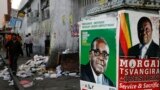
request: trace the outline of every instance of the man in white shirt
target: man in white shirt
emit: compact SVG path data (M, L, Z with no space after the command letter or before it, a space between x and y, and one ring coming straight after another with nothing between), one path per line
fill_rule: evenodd
M29 44L30 44L28 35L26 35L24 42L26 50L26 53L28 57L30 57L30 53Z
M32 55L33 51L33 36L32 38L31 33L28 34L29 42L29 51Z

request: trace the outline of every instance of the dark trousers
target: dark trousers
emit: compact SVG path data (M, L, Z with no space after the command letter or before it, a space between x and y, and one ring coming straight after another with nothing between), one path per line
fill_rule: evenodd
M30 56L30 45L28 44L26 44L26 53L29 58Z
M33 44L31 42L29 45L29 51L32 55L33 51Z
M49 47L45 47L45 55L48 55L49 53Z
M9 65L14 75L16 75L17 71L17 64L18 56L20 55L17 54L13 54L15 55L9 55Z
M9 55L9 50L10 49L6 48L6 57L4 58L8 59Z
M21 56L25 55L23 54L23 50L21 46L20 51Z

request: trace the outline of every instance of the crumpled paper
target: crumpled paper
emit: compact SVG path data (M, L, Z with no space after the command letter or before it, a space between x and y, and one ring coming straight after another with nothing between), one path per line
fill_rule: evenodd
M63 74L61 74L62 70L61 69L61 65L60 65L56 67L56 71L57 77L59 77Z
M49 58L49 56L40 56L36 55L33 57L34 58L29 60L24 64L20 65L18 69L17 76L22 77L20 78L24 78L34 75L36 72L38 75L42 75L46 73L46 75L43 76L45 77L48 78L49 77L50 77L50 73L48 76L48 77L47 77L47 72L48 73L45 69L46 66L48 62Z

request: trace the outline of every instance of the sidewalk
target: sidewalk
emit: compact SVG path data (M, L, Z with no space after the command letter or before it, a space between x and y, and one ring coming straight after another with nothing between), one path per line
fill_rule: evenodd
M20 89L18 90L22 90L21 89L24 90L80 90L80 83L79 79L80 81L79 77L67 76L61 76L57 78L44 78L44 80L35 80L33 79L37 76L30 76L32 77L24 78L16 77L17 79L16 83L20 84L19 83L19 81L24 80L29 80L33 82L33 86L26 88L25 88L21 85L19 85L23 87ZM9 86L8 83L8 81L4 81L3 79L0 79L0 87L3 87L0 90L15 90L13 86ZM25 63L30 59L33 58L33 54L31 57L21 56L19 58L17 64L18 62L18 66ZM0 54L1 54L4 58L5 54L1 52Z

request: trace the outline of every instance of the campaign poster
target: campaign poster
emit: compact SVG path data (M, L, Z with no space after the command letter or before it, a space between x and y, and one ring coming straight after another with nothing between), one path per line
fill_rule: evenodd
M119 22L118 26L119 34L119 50L118 69L118 90L159 90L160 88L160 68L159 53L160 55L159 44L159 21L160 19L158 15L140 12L134 11L119 11L118 14Z
M80 22L80 46L80 67L81 77L80 84L81 90L116 90L116 73L117 75L116 68L116 58L117 60L116 53L116 32L117 22L116 17L107 17L107 16L104 18L96 18L88 20L84 20Z

